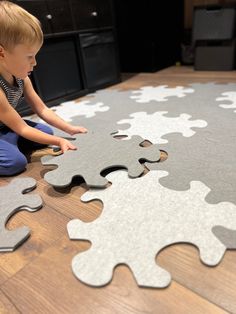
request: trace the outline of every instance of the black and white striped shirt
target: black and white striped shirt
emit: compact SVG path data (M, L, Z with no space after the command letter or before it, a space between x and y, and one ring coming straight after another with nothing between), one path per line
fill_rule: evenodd
M10 85L0 74L0 87L4 92L8 101L12 107L16 109L16 107L20 104L23 99L23 97L24 81L21 79L15 78L15 84L14 86ZM0 120L0 127L1 129L4 125ZM0 105L1 107L1 103Z

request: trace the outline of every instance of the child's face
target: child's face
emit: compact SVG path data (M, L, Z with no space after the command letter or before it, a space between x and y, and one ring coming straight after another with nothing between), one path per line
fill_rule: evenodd
M35 57L41 47L37 44L32 46L30 46L23 44L18 44L10 51L4 51L4 61L3 63L4 69L7 73L12 75L16 77L17 78L24 79L32 72L34 67L37 63Z

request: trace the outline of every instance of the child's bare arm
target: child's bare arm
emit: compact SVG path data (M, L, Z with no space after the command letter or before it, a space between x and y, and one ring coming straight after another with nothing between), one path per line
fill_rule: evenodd
M16 111L9 103L3 91L0 88L0 121L10 128L14 132L27 139L38 143L56 145L61 147L62 153L69 149L76 149L76 147L66 140L62 138L47 134L29 126L25 122Z
M32 109L38 116L51 125L68 133L72 135L78 133L85 133L87 132L86 128L79 126L73 126L66 122L58 116L52 110L48 108L37 94L35 91L29 78L27 77L24 81L24 94L25 98L31 107Z

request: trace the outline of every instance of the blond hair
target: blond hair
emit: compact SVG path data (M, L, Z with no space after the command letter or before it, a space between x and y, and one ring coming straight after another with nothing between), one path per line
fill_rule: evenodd
M0 43L5 49L9 50L13 49L15 45L22 44L29 44L27 45L37 44L42 45L43 41L43 35L40 23L38 19L25 10L19 6L11 2L7 1L0 1Z

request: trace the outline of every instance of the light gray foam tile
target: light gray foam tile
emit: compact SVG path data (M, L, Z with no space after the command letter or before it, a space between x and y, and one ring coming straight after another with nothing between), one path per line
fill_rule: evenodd
M221 97L219 97L215 100L219 102L219 106L226 109L235 109L236 107L236 92L234 91L229 91L231 92L226 92L222 93ZM233 110L234 114L236 111L236 110Z
M134 91L130 90L126 91L112 90L100 90L93 94L87 95L87 98L81 103L87 103L83 106L90 109L78 109L78 113L74 110L69 113L70 122L74 125L82 125L96 131L96 121L100 131L104 129L107 132L115 131L119 128L123 128L123 126L118 126L116 122L126 118L132 113L144 111L150 114L159 111L169 111L165 116L176 117L183 113L191 114L193 119L206 118L210 115L209 107L213 101L223 93L235 90L236 84L218 84L212 83L202 84L198 84L191 84L186 87L179 86L172 88L160 86L153 87L151 86L143 87ZM55 135L65 136L62 132L55 129ZM199 103L202 103L201 112L198 112ZM105 121L102 128L99 123ZM67 111L64 118L68 116ZM106 122L110 126L108 129Z
M88 99L92 103L102 102L109 107L109 111L104 112L102 113L98 113L96 117L100 119L108 121L114 125L116 129L116 122L126 117L131 113L136 111L147 107L147 104L138 104L135 100L131 99L132 91L104 90L100 90L93 94L89 95Z
M154 87L148 86L135 91L130 90L126 91L112 90L101 90L87 96L86 100L78 102L74 106L74 101L63 103L61 105L53 107L56 113L58 113L63 119L68 120L71 124L84 126L90 130L110 133L118 130L118 127L123 130L123 126L118 126L116 122L129 116L129 114L139 111L143 111L153 113L157 111L159 105L164 104L164 109L166 105L166 101L173 101L179 98L182 100L191 92L192 94L193 88L185 88L178 86L174 88L169 88L165 86L160 86ZM53 128L55 135L65 137L69 135L55 128ZM142 93L141 98L143 97L150 100L147 102L139 102L138 93ZM36 122L43 122L39 119L35 117L32 119ZM68 110L71 106L74 110ZM138 100L134 98L138 96ZM145 91L145 95L143 96L144 91Z
M132 94L131 99L135 99L137 103L148 103L154 100L155 101L161 102L169 100L171 96L172 97L182 98L186 96L187 94L192 93L195 91L191 88L187 88L182 86L170 87L166 86L168 85L161 85L157 86L145 86L140 88L140 89L132 91Z
M217 226L213 227L212 231L219 240L229 249L236 249L236 224L234 227L234 230L231 230L221 226Z
M75 116L71 119L73 124L82 124L89 128L91 127L93 130L97 130L96 125L92 124L97 121L106 121L109 125L109 129L106 123L103 124L103 128L99 128L102 130L104 129L108 132L116 131L118 126L117 127L116 122L127 117L131 113L138 111L156 111L157 107L157 102L166 102L169 97L175 98L178 97L185 97L189 93L193 91L191 88L184 88L179 86L175 88L169 88L166 86L160 86L154 87L148 86L134 91L132 90L125 91L119 90L100 90L93 94L87 95L88 104L93 105L102 103L105 107L107 105L110 109L105 111L96 113L96 119L87 119L87 121L81 120L80 116ZM143 97L148 100L148 104L146 101L139 101L140 97L136 95L141 92L141 99ZM146 94L143 96L144 92Z
M234 143L236 139L234 134L229 130L228 138L219 133L216 136L216 133L205 130L205 133L202 128L195 135L190 138L181 138L177 135L171 135L164 137L169 143L159 145L159 149L167 152L168 156L166 161L157 165L153 164L144 164L151 170L155 170L157 169L169 171L169 175L161 180L161 184L166 187L175 190L184 190L188 188L191 181L194 180L200 180L206 184L211 190L206 199L209 203L217 203L223 201L229 201L236 204L236 174L233 170L236 166L236 162L235 158L236 154L236 148Z
M190 93L182 93L181 97L169 97L170 92L167 100L160 92L156 93L158 87L155 87L155 97L147 95L144 97L149 98L147 103L138 103L136 99L132 99L133 91L101 90L87 98L91 105L102 103L110 109L104 112L97 112L95 116L90 118L82 117L76 117L72 118L72 124L85 126L91 131L105 133L110 133L119 129L122 130L122 134L128 133L127 129L127 118L132 114L142 112L147 115L142 122L146 126L151 114L155 115L156 121L156 125L151 133L154 122L145 130L142 125L131 132L157 143L160 138L162 142L169 142L161 147L169 154L168 160L162 164L162 169L170 172L170 176L160 181L167 187L179 190L188 188L190 180L201 180L211 188L211 192L207 199L209 202L228 201L236 202L235 184L236 180L236 173L230 170L235 168L235 161L236 145L235 137L236 131L235 114L232 114L232 109L221 108L221 103L217 99L226 93L231 93L236 90L236 84L197 83L199 84L192 84L187 87L194 91ZM177 122L183 114L189 116L189 122L193 121L193 126L187 126L185 121L177 127ZM207 123L207 127L200 128L200 125L194 125L195 121L203 121ZM169 124L167 118L174 123L166 130L163 129ZM191 137L186 137L186 127L192 133ZM161 117L157 118L158 112L167 112ZM171 93L177 95L177 86ZM118 121L124 121L126 118L126 123L117 124ZM172 132L181 132L181 136ZM162 126L161 131L158 127L159 123ZM132 120L138 117L132 116ZM136 96L140 92L136 91ZM161 123L164 117L165 121ZM158 164L157 169L160 169Z
M138 111L142 111L150 113L156 112L161 105L163 109L169 101L175 102L176 100L183 99L190 96L194 91L191 86L186 88L179 86L173 88L169 88L166 86L158 86L154 87L150 86L146 86L134 91L134 90L123 91L121 90L101 90L95 93L87 96L91 96L89 99L91 103L102 102L109 107L109 111L102 113L98 113L97 116L112 122L115 123L120 120L127 118L131 114ZM140 92L141 96L137 96Z
M98 116L91 118L87 118L83 117L83 118L78 117L74 117L72 120L71 124L76 125L81 125L85 127L91 132L96 132L110 134L115 131L117 131L117 127L116 123L109 120L103 119L101 116L97 117Z
M160 111L152 114L148 114L145 112L139 112L131 114L129 119L125 119L118 122L119 126L125 123L131 124L129 128L125 130L118 130L118 135L124 134L129 137L138 134L144 138L149 140L153 143L166 143L167 141L163 139L163 135L174 133L181 133L185 137L192 137L195 133L195 128L202 128L207 126L207 122L203 120L191 120L191 116L187 114L182 113L177 117L170 117L164 116L169 112L165 111Z
M106 121L110 124L108 129L104 122L104 128L108 131L124 130L128 126L121 124L117 124L117 122L128 118L130 114L141 112L145 112L148 114L152 114L161 111L167 112L164 116L175 118L179 117L183 113L190 115L192 120L198 119L202 120L206 120L212 116L212 112L221 110L219 102L216 102L217 97L221 96L223 92L234 91L236 88L236 84L230 84L201 83L197 84L191 84L185 88L178 86L174 88L165 87L166 91L161 90L161 86L152 87L150 86L141 88L135 91L101 90L92 95L88 95L88 99L92 105L101 102L105 105L109 106L109 110L105 112L97 112L95 119L88 119L90 126L84 120L82 123L79 117L72 118L73 124L82 124L89 128L93 126L93 122L97 119L99 121ZM145 93L143 92L146 87Z
M87 202L97 199L102 201L104 206L102 213L94 222L85 223L77 219L71 220L67 227L70 239L77 240L89 240L93 244L89 250L75 256L72 261L72 268L76 277L84 283L94 286L103 286L112 280L113 272L116 265L124 263L129 266L133 273L138 285L148 287L166 287L171 281L170 274L155 262L156 255L167 246L177 243L190 243L199 248L201 261L208 265L215 266L220 262L224 254L226 247L215 236L212 232L212 227L220 225L230 229L236 224L236 206L231 203L208 204L205 200L205 196L209 193L210 189L200 181L191 182L189 190L183 191L176 191L165 188L158 181L169 174L164 171L150 171L144 176L134 179L128 177L127 172L121 170L110 173L106 178L113 184L102 190L91 189L82 196L82 201Z
M134 92L138 93L140 91L142 94L143 90L141 89L134 91L130 90L126 91L112 90L100 90L93 94L89 94L87 98L90 104L102 103L110 108L108 111L101 112L97 112L96 117L89 119L85 119L75 115L72 119L72 124L77 125L83 125L91 130L97 131L108 132L110 133L118 130L118 128L123 129L125 126L117 126L117 121L128 117L130 113L141 111L150 112L148 111L155 112L158 108L157 103L161 102L165 103L168 97L173 96L173 98L186 96L188 92L193 89L179 87L173 88L169 88L161 86L159 87L148 87L151 91L151 100L147 103L143 102L139 102L135 99Z
M96 116L97 112L104 112L109 110L109 107L104 105L102 102L98 102L93 104L91 104L89 100L75 101L71 100L73 101L64 102L57 106L51 107L51 111L52 110L59 116L65 120L65 121L70 122L73 117L76 116L85 116L86 118L90 118Z
M50 108L53 111L59 116L65 120L65 121L70 122L73 117L77 117L82 116L89 118L96 116L97 112L104 112L109 110L109 107L104 105L102 102L93 103L93 104L88 100L83 100L79 101L72 100L70 101L64 102ZM35 121L43 123L45 122L33 114L32 116L27 116L23 118L25 119L29 119L29 120L33 119Z
M161 184L168 188L176 190L184 190L188 188L191 180L198 180L204 182L211 190L206 199L210 203L215 203L223 201L229 201L236 204L236 172L232 170L236 168L236 115L229 110L222 108L216 100L216 94L220 95L224 90L232 90L232 85L236 88L235 84L218 85L210 84L195 86L195 93L190 97L191 101L189 104L185 103L186 98L183 98L183 103L175 106L167 103L168 111L167 117L171 113L174 117L180 109L191 114L192 117L199 118L207 122L207 126L202 128L195 128L195 134L190 137L184 137L177 134L171 134L163 135L161 138L167 142L159 145L160 150L165 150L168 154L168 159L163 163L157 165L153 164L150 165L146 164L148 168L153 170L158 169L169 171L169 176L161 179ZM196 88L199 94L199 98L195 97L196 93Z
M192 116L193 119L201 119L205 120L211 116L212 111L218 110L223 108L220 108L220 102L215 100L222 96L223 93L228 92L235 91L236 87L236 83L226 84L204 83L196 83L194 84L189 84L189 88L193 90L193 92L185 95L185 96L180 98L176 97L172 97L167 100L169 101L161 101L163 102L153 100L146 104L143 110L139 107L136 111L130 112L131 113L142 111L149 113L153 113L157 111L169 111L165 116L173 117L177 117L182 113L186 113Z
M7 220L15 213L21 210L26 210L32 212L37 210L42 207L42 200L40 196L36 194L29 195L25 194L34 189L36 185L36 181L32 178L16 178L11 181L8 185L0 187L0 251L12 251L26 239L30 235L30 231L28 227L23 227L13 230L7 230L5 227Z
M56 157L49 156L45 156L41 159L43 165L58 165L57 169L50 171L45 174L44 179L50 184L54 186L68 186L75 176L82 176L88 186L104 187L107 183L107 180L101 175L101 171L115 167L119 167L128 169L128 172L131 177L137 177L143 173L144 169L140 162L141 159L154 162L160 160L160 152L156 144L148 147L141 147L140 144L145 140L138 136L134 136L129 140L123 140L117 139L108 134L96 132L89 132L85 134L78 134L75 141L72 143L79 148L78 149L68 151L63 154Z

